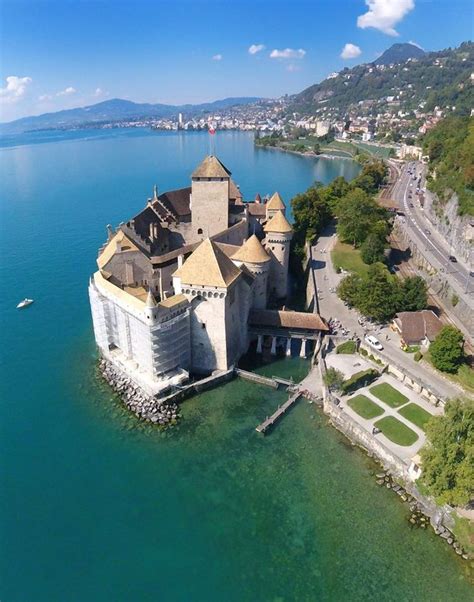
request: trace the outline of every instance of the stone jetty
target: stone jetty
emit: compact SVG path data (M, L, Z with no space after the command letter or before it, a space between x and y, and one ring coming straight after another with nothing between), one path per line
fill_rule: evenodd
M112 365L109 361L102 359L99 363L99 370L103 377L116 393L118 393L127 407L139 418L164 426L175 423L179 417L179 411L178 406L174 403L169 401L165 402L164 401L148 395L144 391L122 372Z

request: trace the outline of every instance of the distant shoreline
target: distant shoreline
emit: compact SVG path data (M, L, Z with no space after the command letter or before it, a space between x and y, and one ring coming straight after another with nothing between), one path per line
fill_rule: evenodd
M316 154L313 152L303 152L287 149L277 146L267 146L255 144L255 147L261 149L278 151L298 155L307 158L312 158L314 159L321 158L333 160L344 160L355 161L353 157L347 156L342 156L324 153Z

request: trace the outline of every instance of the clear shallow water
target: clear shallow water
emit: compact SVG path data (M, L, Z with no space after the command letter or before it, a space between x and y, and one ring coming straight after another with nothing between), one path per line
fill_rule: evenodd
M239 380L183 404L184 419L177 428L164 434L137 423L94 375L95 354L87 298L87 278L93 270L97 248L104 240L106 223L119 223L141 208L155 181L161 190L185 185L189 173L209 149L207 135L150 134L135 131L84 134L88 137L4 148L0 153L1 316L0 491L0 597L1 601L138 601L443 600L466 600L472 597L461 563L433 534L408 529L405 509L391 493L374 485L369 460L348 445L307 402L296 406L268 438L257 437L254 427L284 398L284 394ZM286 200L316 180L328 181L344 170L349 178L358 169L347 161L314 161L283 153L254 150L250 135L232 133L217 135L216 152L229 167L247 197L279 190ZM296 358L266 367L263 372L302 376L307 364ZM25 295L35 298L35 304L21 313L13 308Z

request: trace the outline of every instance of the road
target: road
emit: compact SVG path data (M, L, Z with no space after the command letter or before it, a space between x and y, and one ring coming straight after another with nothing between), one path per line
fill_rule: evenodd
M360 316L356 310L348 307L338 297L336 291L338 284L344 275L336 273L331 260L331 250L336 241L334 227L329 227L319 238L316 245L312 247L313 262L312 263L318 291L319 313L324 319L337 318L349 332L349 336L355 335L362 339L369 332L373 334L382 342L384 349L382 353L407 373L414 373L419 381L445 399L456 397L462 393L462 389L442 376L429 366L421 363L414 363L413 354L407 354L401 349L399 337L388 327L371 326L363 327L357 322Z
M464 298L470 307L474 308L474 277L470 275L473 266L464 266L461 262L454 263L449 260L449 256L454 254L446 240L433 228L425 216L416 190L420 178L420 189L424 188L426 167L418 162L406 163L400 170L400 175L391 192L392 199L398 202L400 209L405 212L405 217L399 217L412 242L433 266L445 275L446 279L453 289Z

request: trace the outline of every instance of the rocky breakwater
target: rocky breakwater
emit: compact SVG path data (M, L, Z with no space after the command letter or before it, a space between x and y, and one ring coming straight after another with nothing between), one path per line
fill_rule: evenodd
M469 560L469 556L464 550L461 544L455 538L452 532L439 522L434 520L425 514L419 501L414 498L404 487L395 482L389 472L387 471L376 474L376 481L379 486L383 486L394 491L399 496L401 500L409 505L410 513L408 517L408 521L411 527L426 529L431 525L435 533L445 540L447 544L451 546L456 554L466 560Z
M126 406L139 418L164 426L175 424L180 416L178 406L172 402L167 402L148 395L144 391L122 372L113 366L109 361L102 359L99 363L99 370L102 376L117 394L119 394Z

